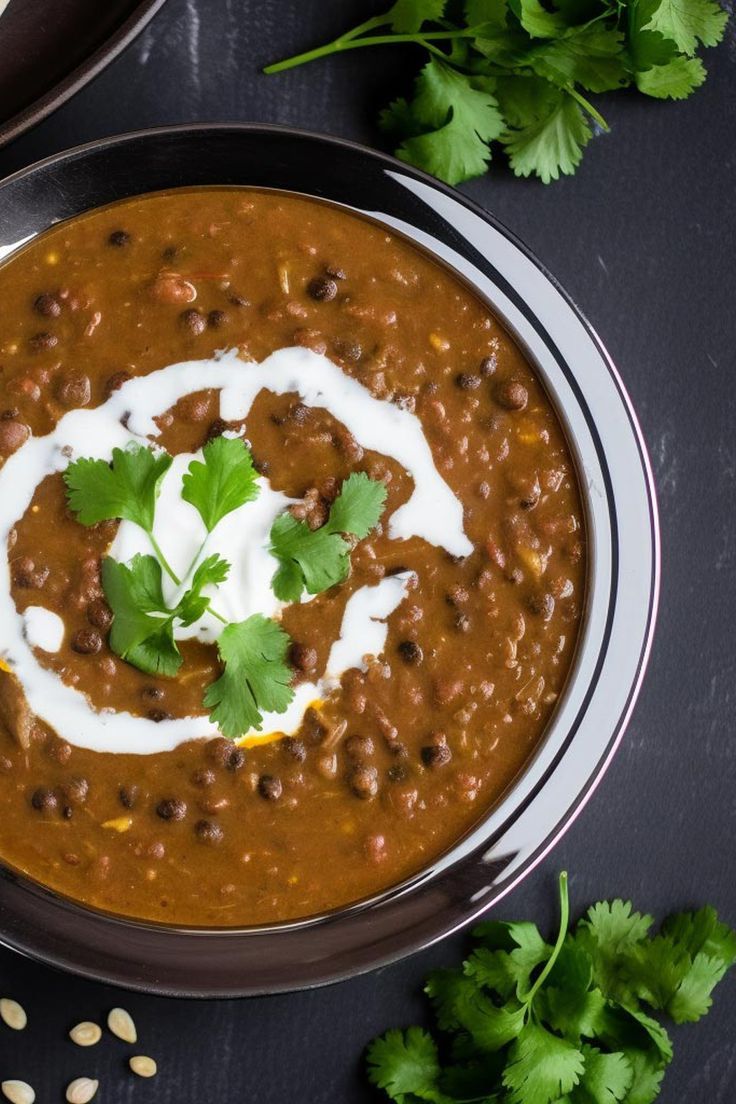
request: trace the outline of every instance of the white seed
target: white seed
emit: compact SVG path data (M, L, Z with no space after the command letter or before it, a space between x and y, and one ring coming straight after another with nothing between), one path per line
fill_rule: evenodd
M128 1012L120 1007L111 1009L107 1021L109 1029L113 1034L127 1043L134 1044L137 1040L137 1032L132 1018Z
M155 1076L157 1072L157 1065L154 1059L147 1056L139 1056L130 1057L129 1063L131 1070L136 1074L141 1077L147 1078Z
M93 1099L99 1086L99 1081L85 1077L81 1077L73 1080L68 1086L66 1090L66 1099L69 1104L86 1104Z
M35 1092L29 1084L20 1080L5 1080L0 1086L5 1097L12 1104L34 1104L35 1098Z
M27 1024L27 1016L22 1006L17 1002L9 998L0 998L0 1017L7 1026L15 1030L21 1030L25 1028Z
M102 1034L101 1028L96 1023L85 1021L77 1024L70 1030L69 1035L72 1041L79 1046L84 1047L92 1046L99 1042Z

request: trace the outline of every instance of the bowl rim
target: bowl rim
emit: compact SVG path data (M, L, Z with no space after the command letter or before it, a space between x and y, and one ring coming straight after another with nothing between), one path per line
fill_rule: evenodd
M638 421L623 383L599 336L567 293L530 250L503 223L466 196L394 158L351 141L288 127L262 124L214 123L157 127L99 139L53 154L0 181L0 204L6 190L49 169L133 143L182 138L203 140L215 134L252 139L269 136L344 152L386 174L413 183L417 190L445 198L506 241L550 285L569 313L581 327L612 383L630 433L629 447L636 449L648 517L651 567L648 583L648 604L640 647L622 708L595 764L587 769L561 819L548 828L512 875L485 889L492 890L479 906L472 897L450 918L439 920L417 932L410 928L391 939L381 936L381 950L363 947L358 963L330 967L322 955L318 964L308 963L300 978L275 979L266 984L250 984L245 980L213 985L201 976L196 985L157 976L155 963L147 963L143 976L130 969L130 964L114 957L103 965L78 947L38 946L38 937L25 935L19 924L0 919L0 943L86 977L150 992L203 997L225 997L312 987L361 973L396 960L453 932L497 902L536 867L581 811L599 783L622 738L640 688L651 647L659 591L660 561L659 525L652 473ZM26 893L25 903L34 898L40 916L50 907L56 908L62 928L83 918L105 926L114 941L116 932L146 929L155 939L221 937L233 939L281 939L286 932L308 933L320 929L332 934L348 917L367 912L387 902L409 901L444 868L450 871L469 855L457 855L465 837L435 864L384 893L329 914L264 929L208 929L171 927L112 916L63 898L22 876L11 874L0 880L0 911L10 888ZM489 847L492 808L471 832L482 849ZM329 199L334 204L392 226L390 217ZM512 786L513 793L530 772L529 763ZM513 331L507 316L494 299L492 307ZM326 198L294 187L285 190L319 199ZM414 225L407 223L410 239L421 246ZM126 196L144 195L161 188L127 191ZM587 507L591 497L581 476L581 490ZM536 356L529 354L536 371L546 378ZM105 205L89 202L74 215ZM556 769L554 762L542 784L546 784ZM531 790L528 801L533 803L539 791ZM574 433L569 433L571 446L578 448ZM523 336L515 332L516 339L528 345ZM552 396L559 416L564 412ZM199 184L181 183L178 187L195 187ZM428 247L444 261L439 249ZM475 278L469 281L483 294ZM534 309L520 296L531 313Z

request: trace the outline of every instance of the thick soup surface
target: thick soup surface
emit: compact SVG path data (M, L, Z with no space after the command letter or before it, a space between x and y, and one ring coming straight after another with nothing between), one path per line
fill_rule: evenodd
M8 548L0 620L0 860L56 890L104 910L163 922L231 926L299 918L354 901L402 881L445 851L485 813L523 768L549 721L572 662L584 603L585 553L582 507L572 458L554 411L523 355L483 302L438 264L386 229L314 200L244 189L208 189L155 195L121 203L52 229L0 266L0 535ZM105 460L130 441L175 458L160 488L155 533L174 570L182 573L201 542L180 493L182 474L212 441L245 442L255 467L258 501L241 506L213 530L206 547L230 562L228 583L207 592L227 616L205 618L176 638L183 661L174 675L150 673L120 656L104 561L152 551L130 520L82 524L68 497L66 468L84 456ZM263 710L264 721L234 740L221 734L203 698L225 669L217 644L222 625L256 613L285 631L289 709ZM277 516L326 537L343 488L358 474L386 500L366 536L336 537L346 549L347 578L295 601L275 598L269 532Z

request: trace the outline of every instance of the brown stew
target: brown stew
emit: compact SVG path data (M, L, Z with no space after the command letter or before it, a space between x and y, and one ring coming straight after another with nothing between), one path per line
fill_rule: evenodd
M184 360L205 360L222 348L238 348L244 369L278 349L300 344L325 355L380 399L414 412L420 420L438 471L461 502L473 553L461 560L422 539L390 540L382 526L357 545L348 582L283 612L295 681L321 673L349 594L404 568L416 572L418 583L389 619L385 652L343 675L340 687L320 708L308 708L298 733L254 747L220 739L186 741L170 752L136 756L85 750L61 739L29 711L8 664L0 675L0 856L6 864L81 902L120 914L172 923L230 926L300 918L372 895L419 871L457 841L498 799L526 763L545 729L570 670L584 602L585 548L581 499L572 458L556 415L530 365L484 303L446 269L386 228L317 201L245 189L181 190L123 202L51 229L0 267L0 465L32 436L46 435L69 409L98 406L126 380ZM113 655L107 643L110 615L100 584L100 563L115 534L116 522L85 528L68 512L61 474L44 478L7 545L16 610L40 605L64 618L64 644L41 661L101 709L123 710L153 719L201 714L202 688L219 669L215 648L195 641L183 644L185 664L176 679L152 678ZM389 513L410 496L413 480L394 459L368 451L327 411L263 390L242 427L259 467L274 488L303 501L302 513L319 526L342 481L355 470L386 481ZM183 399L161 420L161 442L171 453L192 452L221 431L218 398L203 375L200 391Z

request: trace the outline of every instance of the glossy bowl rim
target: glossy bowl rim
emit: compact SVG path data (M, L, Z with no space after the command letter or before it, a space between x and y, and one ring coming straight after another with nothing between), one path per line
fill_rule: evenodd
M297 979L281 977L264 985L243 980L209 987L205 978L185 985L156 977L156 962L150 962L151 974L143 977L119 964L115 969L87 961L81 952L38 947L33 939L27 940L17 928L9 933L0 918L0 940L20 951L91 978L150 992L203 997L230 996L312 987L375 968L437 941L495 904L540 862L583 808L604 773L622 737L642 681L652 641L659 585L659 531L653 479L642 435L630 401L612 361L595 331L565 292L534 255L498 219L465 196L393 158L352 142L292 128L252 124L187 124L182 126L153 128L94 141L57 153L13 174L0 183L0 206L5 190L48 169L140 142L149 143L180 137L203 141L215 136L252 140L273 138L300 143L317 143L323 150L342 151L378 171L414 183L415 189L446 197L510 244L555 291L570 314L581 326L614 385L638 452L649 514L651 550L651 576L646 624L634 676L630 681L625 705L614 725L599 760L574 795L561 820L539 840L536 849L528 855L514 875L499 884L480 906L467 903L460 916L437 918L431 931L401 932L399 939L384 940L380 952L356 954L359 961L330 968L327 960ZM115 940L115 930L145 928L163 940L174 936L195 939L224 937L234 939L283 938L286 931L313 932L321 926L328 936L357 912L378 909L389 897L411 900L433 881L435 866L394 890L320 918L284 925L269 930L187 929L161 926L94 913ZM36 894L42 907L61 907L79 922L90 921L92 911L58 896L19 877L12 883ZM448 852L448 864L460 866L459 844ZM476 835L486 834L493 809L480 821ZM383 215L342 203L350 208L392 225ZM130 196L160 189L147 187L125 193ZM326 198L293 186L285 190ZM82 210L92 210L104 202L88 202ZM0 885L0 903L8 882ZM197 187L201 184L184 182L178 186Z

